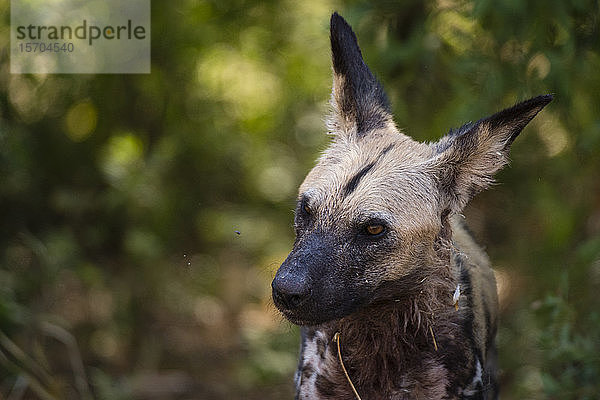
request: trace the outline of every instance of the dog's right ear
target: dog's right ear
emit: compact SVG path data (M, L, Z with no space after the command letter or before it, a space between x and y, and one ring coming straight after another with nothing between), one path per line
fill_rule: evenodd
M338 14L334 13L331 18L330 33L333 68L333 84L331 102L333 112L329 119L330 131L335 134L359 138L366 135L371 130L385 127L392 119L388 101L382 87L364 62L356 37L348 23Z

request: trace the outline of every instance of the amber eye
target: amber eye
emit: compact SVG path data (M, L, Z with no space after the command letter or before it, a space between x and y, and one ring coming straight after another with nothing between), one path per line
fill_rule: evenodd
M303 197L300 201L298 208L298 213L301 215L308 216L313 214L313 210L309 204L309 202L307 198Z
M370 235L377 235L381 234L384 230L384 228L382 225L378 224L374 224L366 226L366 232Z
M302 210L307 214L311 214L312 211L308 204L305 202L302 206Z

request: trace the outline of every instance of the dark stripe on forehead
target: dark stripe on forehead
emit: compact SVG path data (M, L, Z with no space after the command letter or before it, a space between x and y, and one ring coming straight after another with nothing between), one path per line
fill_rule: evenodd
M362 168L361 170L352 177L346 185L344 189L345 196L347 196L354 192L358 185L361 179L374 167L375 163L376 162L371 162L371 163Z
M378 157L377 156L377 160L370 163L364 167L353 176L345 186L344 191L345 196L349 195L355 191L361 179L374 167L377 162L382 157L395 147L394 142L382 150Z
M379 158L383 157L386 154L395 147L395 143L393 143L389 145L380 153Z

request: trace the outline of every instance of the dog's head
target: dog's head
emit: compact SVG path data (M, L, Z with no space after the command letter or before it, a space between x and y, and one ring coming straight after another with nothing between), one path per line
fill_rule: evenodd
M343 18L335 12L331 19L331 44L334 75L331 99L332 112L328 120L328 128L335 138L300 187L295 216L296 239L293 249L278 271L272 283L274 303L287 319L299 325L314 325L341 318L370 303L411 296L426 277L440 238L449 239L448 216L461 210L473 196L493 182L493 175L507 164L510 145L525 126L553 97L548 95L534 98L481 120L452 131L435 144L419 143L399 131L394 124L386 96L381 86L364 62L353 31Z

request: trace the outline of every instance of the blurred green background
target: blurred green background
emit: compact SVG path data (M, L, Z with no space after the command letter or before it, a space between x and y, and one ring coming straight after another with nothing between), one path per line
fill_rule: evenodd
M328 26L330 13L336 9L354 26L367 61L388 91L399 127L417 139L432 141L454 128L537 94L555 93L555 100L528 126L512 148L512 165L498 176L500 184L477 197L465 212L469 226L489 253L497 270L502 312L498 337L503 399L598 399L600 390L600 2L591 0L283 1L152 1L152 73L148 75L10 75L9 70L9 1L0 2L0 392L0 399L291 399L299 330L280 318L270 300L270 280L293 244L292 215L297 187L327 142L323 120L331 84Z

